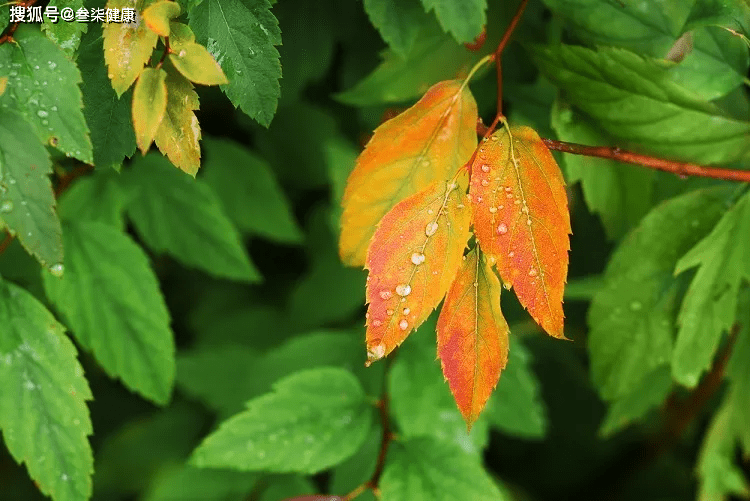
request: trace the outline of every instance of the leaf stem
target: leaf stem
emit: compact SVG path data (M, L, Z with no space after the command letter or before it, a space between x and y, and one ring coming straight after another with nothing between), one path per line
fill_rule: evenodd
M743 182L750 182L750 170L745 170L703 166L693 163L670 160L655 157L624 150L618 147L602 146L589 146L543 138L542 140L549 149L573 154L611 159L648 168L672 173L681 176L692 176Z
M503 86L502 74L501 55L509 41L512 34L515 30L524 12L528 2L528 0L521 0L516 12L514 15L494 53L491 55L496 65L497 77L497 107L496 116L502 116L502 90Z
M0 37L0 45L7 42L14 42L13 36L18 27L20 23L16 22L7 27L5 31ZM11 3L17 4L23 7L27 7L33 5L37 0L24 0L19 2L10 2L8 5Z

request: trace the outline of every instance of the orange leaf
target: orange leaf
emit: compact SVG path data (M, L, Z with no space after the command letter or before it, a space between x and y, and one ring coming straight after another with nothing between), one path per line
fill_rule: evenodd
M398 203L380 222L367 255L368 281L366 294L368 306L366 335L369 361L378 360L389 353L405 340L409 333L423 322L443 298L460 266L463 252L469 237L470 208L464 205L466 186L465 174L457 181L436 181L426 189Z
M500 307L500 283L484 254L477 247L464 258L463 264L448 292L437 323L438 354L441 360L443 371L459 408L469 428L479 415L497 384L502 370L507 362L509 329Z
M448 179L469 159L477 144L476 135L477 105L469 90L459 80L437 83L427 91L420 101L406 111L378 127L349 177L343 200L342 230L340 242L340 255L345 264L360 266L364 264L368 246L380 219L400 201L423 190L436 181Z
M507 126L482 143L472 167L470 197L473 208L474 231L484 251L495 259L500 276L508 287L514 287L519 300L546 332L555 337L564 338L562 301L568 266L569 235L571 231L567 197L561 172L554 159L535 131L527 127L512 128L509 134Z

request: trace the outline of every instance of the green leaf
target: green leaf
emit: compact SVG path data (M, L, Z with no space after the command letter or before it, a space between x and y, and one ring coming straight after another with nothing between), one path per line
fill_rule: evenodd
M44 143L48 143L64 153L87 163L93 163L92 146L82 108L81 91L77 85L83 80L77 66L67 57L65 53L39 31L31 26L20 26L14 35L17 44L3 44L0 48L0 76L10 76L7 88L0 101L20 111L33 126L39 139Z
M654 171L609 160L577 155L564 155L563 160L567 179L570 184L580 181L585 201L590 211L599 214L609 239L617 240L626 234L650 210L653 188ZM605 146L613 143L612 139L602 133L558 99L553 109L552 116L552 125L559 138L564 141L595 146Z
M45 17L42 25L42 29L45 33L47 37L63 50L69 57L73 56L81 41L82 35L88 30L89 24L81 22L67 22L59 19L55 24ZM58 7L58 12L65 8L71 8L75 11L81 8L85 8L83 0L51 0L48 5Z
M680 34L691 7L691 3L680 0L667 0L662 2L622 3L616 0L543 0L549 7L570 21L576 35L595 45L607 45L623 47L654 56L663 57Z
M631 392L615 400L609 407L606 418L602 424L599 432L601 436L606 437L643 418L650 411L664 402L672 388L672 382L671 373L667 365L661 365L645 376L641 380Z
M750 30L750 6L745 0L694 0L691 11L685 26L686 30L709 25L720 25L741 31L747 34Z
M77 358L75 346L64 334L64 329L40 302L24 290L10 283L0 281L0 382L0 426L5 444L13 457L19 464L25 462L30 475L42 492L57 501L81 501L90 497L92 485L93 457L87 438L93 431L85 401L93 398Z
M78 179L60 195L58 211L61 219L65 221L100 221L121 230L124 230L124 216L125 206L128 195L124 190L119 173L112 170L97 170L92 175Z
M59 266L63 259L63 249L60 223L54 209L54 198L50 180L51 164L47 153L42 145L34 139L34 131L30 124L17 112L4 109L0 114L0 227L7 227L12 233L17 235L24 248L38 259L44 266L51 267Z
M233 345L213 348L205 348L181 354L178 358L177 383L182 390L200 400L223 415L229 415L241 410L246 401L271 390L273 383L297 370L328 366L342 367L362 375L364 355L359 339L352 334L321 331L294 338L264 355L260 355L248 348Z
M240 472L228 470L198 468L187 465L181 465L169 469L163 472L148 489L143 497L143 501L181 501L189 499L193 501L240 501L248 498L250 493L258 481L258 477L255 473Z
M479 456L488 442L488 427L485 413L473 424L471 432L467 434L467 427L443 376L440 363L436 359L436 347L434 339L435 325L432 320L427 320L401 347L398 356L388 374L388 381L392 413L402 435L407 438L428 436L453 444L466 454ZM414 494L414 497L403 499L421 499L420 495Z
M542 400L539 383L532 369L532 356L520 341L514 341L510 347L508 361L505 368L502 372L498 384L489 401L485 412L490 425L509 435L532 439L543 438L546 434L548 425L545 407Z
M279 80L281 73L278 50L273 46L281 45L281 37L277 22L271 12L268 0L204 0L190 10L190 26L195 33L197 42L204 45L221 67L229 82L222 88L233 104L264 126L268 127L275 112L280 92Z
M729 329L734 322L737 308L737 297L741 281L750 279L750 262L743 241L750 232L750 195L744 195L719 221L710 233L686 253L676 264L675 274L679 274L690 268L699 267L684 298L678 319L680 327L675 344L672 365L672 374L676 381L688 387L696 387L702 373L710 367L723 332Z
M737 317L737 321L741 328L738 333L736 343L727 367L727 373L731 383L729 393L727 397L727 403L731 408L731 419L734 430L742 445L745 455L750 454L750 380L747 376L750 372L750 290L746 287L740 297Z
M156 252L167 252L185 265L198 268L219 277L247 281L258 281L260 277L242 245L237 231L222 210L219 200L209 187L174 168L161 156L154 153L135 159L130 170L126 171L126 183L133 191L133 197L127 208L127 212L137 231L147 245Z
M136 135L136 142L141 152L145 155L150 147L165 115L167 103L167 91L166 80L167 74L162 68L145 68L138 77L133 91L132 112L134 128Z
M407 101L420 95L433 84L439 81L454 78L461 73L468 73L469 69L488 51L472 52L449 36L445 34L434 20L429 19L420 26L417 38L412 47L405 56L391 50L383 53L383 61L374 71L351 88L334 96L340 101L346 104L360 107ZM490 40L485 45L491 45Z
M203 165L203 180L215 190L226 213L240 231L253 234L283 243L301 243L302 233L293 216L291 207L273 172L265 161L240 145L226 139L209 138L202 140L205 153Z
M308 227L307 249L309 264L309 272L298 281L293 288L287 304L290 325L297 330L326 325L350 319L362 311L365 300L364 293L366 282L366 273L361 269L354 269L343 265L338 254L337 239L330 227L330 208L326 205L318 205L310 211ZM336 283L336 289L331 288L332 283Z
M94 481L94 499L120 499L124 497L134 496L148 487L158 477L161 470L168 466L182 461L192 451L193 445L202 435L206 421L199 410L182 403L145 415L139 415L105 436L104 440L97 448Z
M704 99L713 100L725 95L743 84L750 66L750 55L747 45L739 38L722 29L715 27L705 27L696 30L690 34L692 43L692 51L669 72L673 80L684 87L691 90Z
M420 25L424 18L424 11L418 0L364 0L364 8L370 20L393 51L403 57L407 56L416 40Z
M71 223L66 224L63 235L67 256L64 275L60 278L44 273L44 284L47 295L66 320L76 338L87 350L91 350L99 363L110 376L120 378L128 388L161 405L168 401L174 378L174 340L169 325L170 319L155 276L143 251L128 237L117 229L100 222Z
M698 99L693 94L672 82L665 62L641 57L621 49L601 48L597 51L579 47L562 45L557 47L537 48L534 52L537 63L548 78L564 92L566 100L594 120L596 126L612 136L625 142L622 146L632 145L640 150L700 163L725 163L747 158L750 147L747 137L750 132L750 124L727 117L717 107Z
M222 423L217 431L208 436L193 454L193 463L200 467L221 467L247 471L260 470L284 472L316 473L342 461L356 452L365 439L372 425L373 411L360 384L352 374L340 368L321 368L298 372L281 380L274 385L274 392L250 401L246 410Z
M473 41L480 33L486 24L486 18L487 0L421 0L423 5L426 10L434 10L437 18L442 28L453 35L458 42L465 43Z
M275 475L268 481L268 485L257 501L287 501L292 497L317 493L318 490L311 481L298 475Z
M635 390L644 378L656 368L670 363L673 349L673 334L680 284L674 280L672 272L679 258L705 235L722 214L725 201L729 195L728 190L719 188L710 190L697 190L669 200L653 209L623 241L612 256L605 272L605 285L592 302L588 317L590 329L588 347L591 359L593 379L604 399L613 400L626 396Z
M385 468L379 485L382 501L405 501L427 499L431 501L454 501L458 499L477 501L502 501L508 498L502 494L491 478L476 459L461 453L457 446L431 437L421 437L393 443L389 450Z
M91 130L91 139L93 146L93 161L96 166L104 168L119 166L125 157L130 157L135 153L136 145L131 109L132 96L130 91L125 92L119 99L113 88L108 77L103 55L102 28L97 24L91 26L82 39L77 61L83 78L81 87L83 98L85 118Z
M181 8L178 3L170 0L163 0L152 3L142 13L142 17L149 29L161 36L166 37L170 37L170 20L179 16L181 12Z
M370 480L377 467L379 451L380 451L383 438L382 426L376 423L360 449L352 456L335 467L332 472L329 491L333 493L344 493L351 492L360 485ZM363 501L367 497L363 493ZM374 499L374 495L367 499Z
M750 487L741 468L734 463L736 441L731 429L731 409L725 405L716 414L705 436L698 459L697 470L700 481L698 501L708 501L726 499L725 495L732 494L745 498L750 496Z
M220 85L227 84L228 81L221 68L206 48L199 44L192 42L186 42L179 45L179 48L173 53L169 55L170 60L178 71L183 74L186 78L192 82L204 85Z

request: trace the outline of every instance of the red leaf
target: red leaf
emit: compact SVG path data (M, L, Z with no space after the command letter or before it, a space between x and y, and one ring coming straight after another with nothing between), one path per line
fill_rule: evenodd
M366 148L358 158L357 163L348 180L343 200L342 230L340 241L340 254L343 261L351 266L364 264L368 247L378 222L400 201L423 190L435 182L449 179L469 159L477 144L475 129L477 118L477 105L468 88L457 80L437 83L427 91L420 101L410 108L377 128Z
M470 210L465 204L466 178L462 174L457 182L436 182L423 191L400 202L384 217L378 226L368 251L366 266L369 270L366 298L369 304L367 319L367 337L368 359L372 361L382 358L403 342L410 332L421 324L437 306L447 291L461 264L461 258L469 236Z
M532 317L552 336L564 339L562 299L567 275L570 225L567 197L561 172L550 152L533 129L519 126L509 131L505 128L495 133L481 145L472 167L470 194L473 211L474 230L483 250L494 259L501 277L508 287L513 287L522 305L528 309Z
M457 404L469 428L479 415L497 384L502 370L507 362L509 329L500 309L500 283L484 254L477 247L467 255L445 299L437 325L438 354L442 363L443 373L448 382Z

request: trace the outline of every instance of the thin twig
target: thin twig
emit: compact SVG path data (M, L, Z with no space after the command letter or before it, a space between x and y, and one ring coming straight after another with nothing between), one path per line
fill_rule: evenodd
M502 74L501 55L509 41L521 18L528 2L528 0L521 0L516 12L505 32L493 55L496 66L497 76L497 99L496 124L502 114L502 91L503 85Z
M681 176L693 176L744 182L750 182L750 170L731 169L714 167L707 167L692 163L664 159L623 150L619 147L601 146L588 146L543 138L542 140L549 149L573 154L617 160L618 161L672 173Z
M0 45L4 43L13 41L13 36L18 27L20 23L19 22L15 22L8 26L4 33L0 37ZM36 0L25 0L17 3L23 7L28 7L36 3Z
M1 242L0 240L0 254L1 254L8 248L14 237L13 236L10 232L11 231L6 230L5 235L5 236Z

